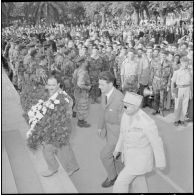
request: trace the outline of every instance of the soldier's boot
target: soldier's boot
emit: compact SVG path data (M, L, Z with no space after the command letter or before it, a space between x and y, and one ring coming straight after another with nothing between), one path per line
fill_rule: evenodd
M155 111L151 114L155 115L160 114L160 111L158 110Z
M164 111L165 110L161 109L159 111L161 116L162 115L164 118L165 114L164 116Z
M82 127L87 128L91 126L91 125L86 122L87 121L82 120L78 120L78 121L77 125L82 128Z
M76 112L73 111L72 117L75 118L76 118Z

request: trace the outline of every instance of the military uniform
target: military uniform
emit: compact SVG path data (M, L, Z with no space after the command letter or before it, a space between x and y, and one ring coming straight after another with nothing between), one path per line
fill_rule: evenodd
M107 53L105 57L106 57L105 60L106 60L106 64L108 67L108 71L109 71L113 74L114 74L114 70L115 58L116 56L112 53Z
M92 99L92 101L97 101L97 98L100 97L101 93L100 88L99 90L98 77L103 68L103 61L101 57L99 57L96 59L95 59L91 57L88 58L89 66L89 73L90 81L92 86L90 92L90 96Z
M74 91L75 105L73 111L75 111L77 114L78 124L80 127L84 126L84 122L86 125L86 120L88 116L89 112L89 98L90 80L89 75L87 70L86 70L81 67L78 67L74 72L73 77ZM82 62L79 59L78 62L81 63L85 63L83 58Z
M127 56L117 56L115 60L115 62L113 68L116 79L116 84L117 88L121 90L122 89L121 82L121 68L122 64L126 57Z
M121 77L125 78L124 79L122 84L124 85L122 87L124 92L126 91L133 92L137 93L138 91L138 78L139 68L137 59L134 57L133 61L128 58L125 59L122 64L121 71Z
M170 63L165 59L161 64L161 59L158 57L157 57L153 59L151 63L151 82L154 94L154 108L156 112L159 112L160 109L162 112L165 107L165 101L167 94L167 87L171 88L170 87L171 77L171 68Z
M63 62L62 67L61 71L62 69L62 78L63 84L62 88L69 94L71 98L74 98L73 92L74 93L72 80L72 76L75 69L75 63L71 60L70 56L65 56Z

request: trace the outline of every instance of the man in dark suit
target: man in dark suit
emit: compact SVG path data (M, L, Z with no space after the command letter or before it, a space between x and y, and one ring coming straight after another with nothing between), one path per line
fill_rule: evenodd
M119 136L120 126L120 118L122 114L123 105L122 101L124 96L123 95L120 91L116 89L113 85L115 78L113 74L108 71L104 71L106 72L102 72L99 76L99 87L102 93L101 112L101 113L98 125L98 130L99 136L106 138L106 144L101 151L100 156L103 165L108 175L107 179L102 183L102 187L109 187L113 185L116 179L119 172L123 167L123 165L120 159L121 158L115 159L113 157L113 152L115 148Z

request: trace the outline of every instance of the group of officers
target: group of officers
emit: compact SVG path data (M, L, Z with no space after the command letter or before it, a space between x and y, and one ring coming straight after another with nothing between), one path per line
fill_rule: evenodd
M2 45L3 61L7 68L12 81L17 90L21 92L24 88L25 82L35 75L40 75L39 79L44 83L45 79L50 71L56 70L61 74L62 80L62 87L74 100L74 110L77 114L79 127L88 127L90 126L86 121L90 103L100 103L101 92L98 83L98 76L103 71L110 71L115 77L114 86L124 93L127 91L134 92L144 96L143 107L150 106L154 109L153 115L160 114L164 116L164 111L169 109L175 106L175 110L181 109L180 105L184 101L183 105L184 109L182 115L186 116L190 99L192 96L193 44L189 41L185 41L187 34L183 38L179 39L178 43L170 44L165 40L161 40L160 44L155 44L156 40L153 38L147 42L144 41L142 36L134 37L131 32L123 41L114 36L113 37L107 33L98 34L96 26L90 28L90 32L87 37L79 28L78 33L74 28L74 33L70 33L66 30L64 34L55 34L51 33L46 35L43 32L38 34L29 32L19 31L16 28L17 34L13 35L7 32L3 29L3 36ZM179 106L177 103L175 92L181 91L181 88L186 88L186 85L189 89L189 97L185 100L179 101ZM184 60L187 64L185 70L190 75L188 80L182 74L179 80L173 76L175 71L179 71ZM184 119L176 119L175 125L183 125ZM34 32L31 27L30 31Z

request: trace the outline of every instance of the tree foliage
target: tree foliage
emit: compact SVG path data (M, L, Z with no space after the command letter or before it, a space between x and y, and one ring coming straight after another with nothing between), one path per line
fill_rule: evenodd
M122 20L127 16L134 18L134 23L139 24L140 19L150 19L151 16L160 16L163 22L165 22L168 13L174 13L175 15L179 15L184 12L188 12L189 17L193 17L193 1L102 1L104 2L99 1L89 2L85 1L79 2L75 1L71 2L72 1L63 2L46 1L42 2L24 2L12 3L14 2L6 3L2 3L2 17L6 18L10 18L13 13L16 15L24 15L25 19L33 19L37 24L42 18L46 18L48 23L52 23L58 21L69 20L73 21L75 20L80 21L87 18L93 21L103 22L102 23L104 26L106 18L112 18L116 17Z

